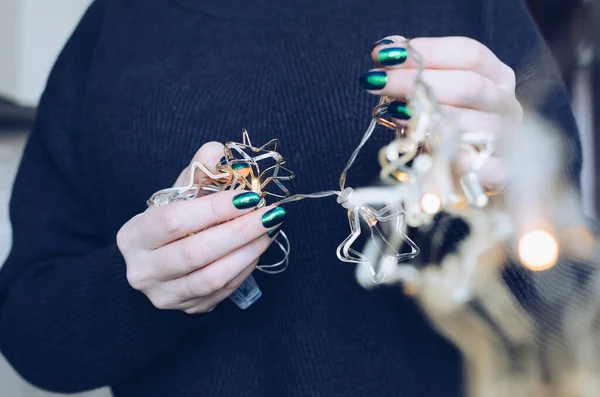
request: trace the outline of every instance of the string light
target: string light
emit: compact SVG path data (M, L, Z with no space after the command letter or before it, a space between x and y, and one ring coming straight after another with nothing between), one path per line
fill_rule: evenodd
M552 234L544 230L533 230L525 234L519 239L518 246L518 252L520 261L529 269L533 271L542 271L552 268L557 262L559 255L559 249L558 242Z
M339 204L347 210L351 233L337 248L338 258L343 261L366 265L374 281L381 278L377 274L376 263L395 263L416 257L419 249L406 234L407 225L415 227L431 222L433 216L443 210L453 211L468 206L483 209L489 202L486 192L480 184L476 171L494 150L493 135L482 133L457 134L456 129L447 134L449 128L431 91L422 79L423 61L407 40L404 44L408 54L418 66L414 88L406 97L412 116L406 127L400 127L388 118L387 107L395 98L381 97L372 114L372 119L360 142L350 157L339 179L339 189L313 193L292 195L282 182L293 179L293 173L284 167L285 160L278 152L279 140L273 140L260 147L252 146L247 131L243 131L243 143L229 142L225 144L224 156L213 175L203 164L198 166L208 177L198 186L191 184L181 191L165 191L158 197L165 200L191 199L201 189L212 191L237 189L251 190L260 194L263 199L260 205L265 205L267 196L279 198L273 205L279 205L309 198L337 196ZM353 200L354 189L346 186L347 173L378 125L394 131L392 142L380 150L381 180L390 187L372 190L379 192L359 201ZM551 236L534 234L525 236L520 243L520 252L527 266L538 268L549 266L556 261L557 252L547 257L530 254L532 244L545 244L551 251L558 246ZM379 250L382 258L368 258L353 246L362 232L361 222L369 228L374 241L379 241L385 252ZM471 167L461 174L452 166L454 159L466 151ZM274 193L265 189L269 183L279 187L282 193ZM261 170L260 164L267 159L276 165ZM393 225L384 232L379 225L391 221ZM410 250L401 254L398 250L405 243ZM374 201L384 205L378 210L371 206ZM285 247L286 263L289 249ZM456 185L461 192L454 191Z
M261 200L257 208L264 207L267 203L266 197L284 198L289 196L289 190L283 185L282 181L289 181L295 177L291 171L284 167L285 161L281 154L277 152L279 145L279 141L275 139L260 147L252 146L247 130L242 130L242 142L229 142L224 145L224 155L218 164L214 167L216 171L199 162L194 162L190 167L190 178L187 186L163 189L153 194L147 203L150 207L166 205L176 201L189 200L197 197L201 191L212 193L229 190L250 190L261 195ZM256 269L271 274L280 273L286 269L289 262L290 244L286 234L281 230L275 238L274 242L282 253L282 259L273 264L259 264ZM278 194L265 190L271 184L277 186L282 193ZM198 183L197 179L200 173L206 175ZM262 162L270 162L270 166L262 168Z
M499 272L506 259L505 244L519 237L516 244L519 261L528 269L538 272L554 267L560 255L570 254L582 260L596 260L600 255L598 239L585 228L569 228L563 225L579 225L568 211L561 216L569 222L553 222L564 226L556 229L564 248L561 252L557 239L547 224L529 223L540 213L547 214L551 211L522 211L523 219L514 219L515 208L489 205L493 194L479 183L478 171L496 148L493 136L487 133L462 133L444 118L429 88L422 79L423 62L406 40L407 53L418 66L414 89L406 97L412 116L406 127L399 127L387 118L387 107L394 98L382 97L372 113L371 122L340 176L338 189L306 194L291 195L282 182L293 179L293 173L284 167L285 160L278 152L278 140L273 140L260 147L252 146L247 131L243 131L243 142L230 142L225 145L223 158L213 170L200 163L192 163L190 180L187 186L165 189L156 193L148 200L148 205L157 206L195 198L200 191L251 190L261 195L260 207L268 204L280 205L309 198L337 197L338 204L346 211L350 233L337 247L336 254L341 261L357 264L357 281L364 286L380 283L402 283L405 294L417 300L436 328L457 345L473 364L469 368L485 365L486 371L468 371L469 381L485 387L485 391L496 392L492 379L500 379L503 387L513 379L499 363L507 363L514 352L507 352L509 346L517 346L525 352L539 353L536 320L511 298ZM425 259L418 267L408 261L419 255L419 247L407 236L407 228L430 225L433 219L445 219L445 215L436 217L442 211L464 219L472 233L436 266L430 266ZM346 185L347 174L378 125L393 131L393 140L379 151L380 179L384 186L355 189ZM588 368L593 350L584 348L597 342L597 335L587 330L584 322L574 321L561 336L572 338L575 354L568 356L592 377L596 374ZM282 231L273 242L283 252L283 259L276 263L257 267L264 273L277 273L286 269L290 252L290 242ZM535 354L528 355L524 370L514 384L536 383L528 374L538 374L540 367L532 369ZM574 306L591 322L586 326L591 329L597 316L596 301ZM449 231L446 227L435 231L431 247L441 246L440 237ZM566 368L555 361L559 355L545 357L551 364L544 369ZM455 166L458 159L466 153L468 166L463 170ZM523 183L524 178L515 178L523 185L513 189L527 193L531 183ZM354 246L364 233L368 244L361 250ZM591 283L598 284L597 266L590 274ZM481 379L482 374L496 371L502 376ZM551 180L556 170L539 167ZM557 197L553 193L539 196L539 187L530 189L540 197ZM200 171L207 177L198 182L195 177ZM475 340L480 348L467 350L464 346L473 346ZM271 198L279 198L276 203L266 203ZM500 359L489 361L490 353ZM529 382L520 382L523 373ZM520 236L515 230L528 230ZM578 298L589 299L580 294L572 294ZM518 395L531 395L531 389ZM277 193L267 188L278 187ZM595 289L590 297L598 297ZM273 165L262 167L266 161ZM529 182L544 178L530 178ZM548 156L555 160L560 156Z
M399 171L400 172L398 172L394 174L398 182L406 182L409 180L409 176L407 173Z
M426 214L434 215L440 211L442 204L440 197L434 193L426 193L421 200L421 207Z

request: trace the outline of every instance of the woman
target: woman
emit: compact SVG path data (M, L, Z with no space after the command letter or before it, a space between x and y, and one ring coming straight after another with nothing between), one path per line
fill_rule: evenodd
M521 0L299 1L96 0L60 55L49 80L14 188L11 210L14 233L13 249L0 275L0 348L12 365L30 382L46 389L69 392L110 385L116 396L460 396L460 366L456 351L431 329L415 307L397 289L363 290L354 281L353 269L335 258L335 248L348 234L344 211L332 200L303 201L286 207L285 229L293 245L288 271L278 276L255 274L264 296L244 312L225 299L253 269L285 215L283 211L264 227L264 212L237 208L233 193L220 193L201 199L145 210L145 201L155 190L183 181L190 159L214 165L222 154L220 143L240 139L240 130L247 127L254 144L280 137L283 152L297 176L293 191L308 192L334 188L341 169L363 132L377 99L363 91L402 98L409 88L414 65L381 53L398 45L398 33L411 38L426 62L426 78L447 110L454 113L465 131L486 127L495 131L520 118L521 108L515 97L556 76L528 62L543 45ZM569 172L576 176L580 166L574 124L564 92L554 86L544 111L570 134L574 156ZM375 151L392 138L383 131L372 138L349 178L353 186L367 185L377 173ZM485 184L502 182L501 170L493 160L481 176ZM182 240L188 234L227 219L226 223ZM373 68L386 73L363 75L357 86L358 75ZM386 37L370 51L371 42Z

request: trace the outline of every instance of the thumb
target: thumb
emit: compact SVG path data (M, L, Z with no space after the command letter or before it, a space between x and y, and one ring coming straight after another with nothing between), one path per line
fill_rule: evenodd
M201 147L195 154L192 159L189 166L183 170L175 182L174 187L186 186L189 183L190 175L192 168L191 166L194 162L198 162L204 165L205 167L214 172L216 166L224 154L224 145L218 142L208 142ZM195 182L198 183L207 176L200 169L196 174Z

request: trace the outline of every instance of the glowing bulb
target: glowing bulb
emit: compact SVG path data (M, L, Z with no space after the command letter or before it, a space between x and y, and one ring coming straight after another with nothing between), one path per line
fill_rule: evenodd
M558 242L550 233L542 230L536 230L527 233L520 238L518 246L519 257L522 263L530 270L537 271L547 270L555 265L558 258L559 252Z
M399 182L407 182L409 178L408 174L404 172L398 172L394 174L396 178Z
M439 196L433 193L427 193L422 196L421 201L421 207L426 214L434 215L440 210L441 206L441 200Z
M258 191L260 186L259 184L259 180L254 178L251 182L252 191L256 192L257 191Z

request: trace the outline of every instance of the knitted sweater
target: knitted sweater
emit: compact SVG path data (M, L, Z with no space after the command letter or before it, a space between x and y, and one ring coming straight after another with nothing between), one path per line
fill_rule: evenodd
M526 100L538 83L556 79L553 70L527 56L543 49L540 38L521 0L343 0L221 0L207 3L199 0L98 0L93 3L61 53L50 76L15 183L11 206L14 241L10 256L0 272L0 350L25 379L45 389L69 393L110 384L116 397L225 396L459 396L461 381L460 361L456 350L433 330L415 305L398 288L362 289L354 279L354 267L337 261L334 248L350 233L345 212L333 199L308 200L288 205L284 228L292 243L289 270L276 276L254 273L264 296L244 312L226 300L210 314L189 315L176 311L160 311L127 284L125 263L115 243L115 234L128 219L145 209L145 200L156 190L170 186L203 142L241 140L241 128L247 128L255 145L277 137L298 179L289 185L295 193L335 189L340 171L363 133L377 99L361 90L356 81L360 73L372 67L369 54L373 41L397 33L409 37L463 35L481 41L517 72L519 92ZM572 152L569 173L578 175L581 158L568 99L557 85L543 103L544 112L566 130ZM350 187L369 185L379 175L375 152L392 138L384 129L369 142L349 176Z

